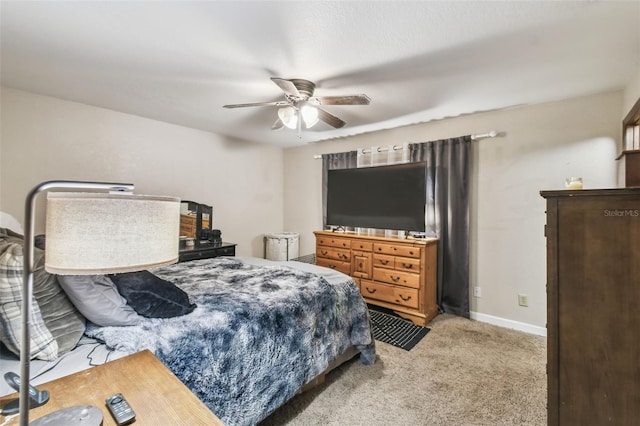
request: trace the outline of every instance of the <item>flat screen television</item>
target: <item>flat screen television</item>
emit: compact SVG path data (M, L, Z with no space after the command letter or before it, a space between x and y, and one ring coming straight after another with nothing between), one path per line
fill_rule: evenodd
M328 170L327 193L327 225L425 232L426 176L426 162L417 162L383 166L332 170Z

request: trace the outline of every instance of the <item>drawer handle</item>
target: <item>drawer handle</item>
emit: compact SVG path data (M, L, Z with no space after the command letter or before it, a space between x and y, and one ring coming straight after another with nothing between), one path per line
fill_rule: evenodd
M360 245L360 248L363 249L363 245Z
M328 255L328 251L325 251L321 250L321 254L324 256Z
M387 260L380 260L380 263L384 265L388 265L389 261Z
M361 261L358 265L359 269L363 269L363 264Z
M376 289L370 289L367 287L365 287L368 293L369 292L371 294L375 293L376 291Z
M400 276L396 277L395 277L391 275L390 276L391 280L395 283L397 283L401 278Z
M412 255L415 253L412 251L409 252L411 256Z
M331 269L335 269L336 267L336 265L328 265Z
M410 264L402 263L402 266L407 269L412 269L412 266L414 265Z
M349 257L347 255L343 254L338 254L338 257L342 259L346 259L345 260Z
M411 296L407 296L406 298L401 294L399 294L399 296L402 300L406 302L407 300L408 302L411 298Z

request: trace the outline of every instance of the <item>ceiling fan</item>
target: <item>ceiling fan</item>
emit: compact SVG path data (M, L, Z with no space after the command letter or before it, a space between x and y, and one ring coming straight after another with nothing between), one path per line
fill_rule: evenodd
M326 105L368 105L371 101L367 95L327 96L314 96L315 84L310 81L302 79L287 79L272 77L271 79L284 93L284 101L248 103L224 105L223 108L233 108L263 106L279 106L278 117L271 130L276 130L285 126L300 131L304 122L305 128L311 128L320 120L335 128L342 128L346 122L320 107Z

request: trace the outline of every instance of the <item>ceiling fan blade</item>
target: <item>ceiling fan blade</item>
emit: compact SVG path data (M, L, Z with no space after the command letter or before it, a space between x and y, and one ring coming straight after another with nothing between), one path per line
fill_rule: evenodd
M233 104L223 105L224 108L237 108L244 107L265 106L275 106L286 105L289 103L278 101L276 102L265 102L251 103L237 104Z
M301 97L300 93L294 84L289 80L284 79L280 78L272 77L271 79L275 84L279 86L282 91L286 94L290 96Z
M309 98L311 102L316 102L320 105L368 105L370 102L370 98L364 94L358 95L336 96L321 96Z
M282 122L280 118L277 118L277 119L272 126L271 130L278 130L284 127L284 123Z
M316 108L318 109L318 118L331 126L335 128L341 128L347 123L334 115L320 108Z

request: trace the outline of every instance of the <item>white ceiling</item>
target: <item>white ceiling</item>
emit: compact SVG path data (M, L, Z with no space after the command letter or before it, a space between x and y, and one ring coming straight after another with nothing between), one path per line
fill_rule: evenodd
M561 99L624 88L638 71L640 64L640 2L548 1L489 2L485 1L198 1L74 1L4 1L0 2L1 70L2 85L257 142L287 147L305 143L476 112ZM290 129L270 130L277 117L277 107L222 109L224 104L283 100L282 91L269 79L273 77L309 79L317 84L316 95L367 94L372 100L370 106L326 106L327 110L348 122L345 127L336 131L322 123L300 135Z

